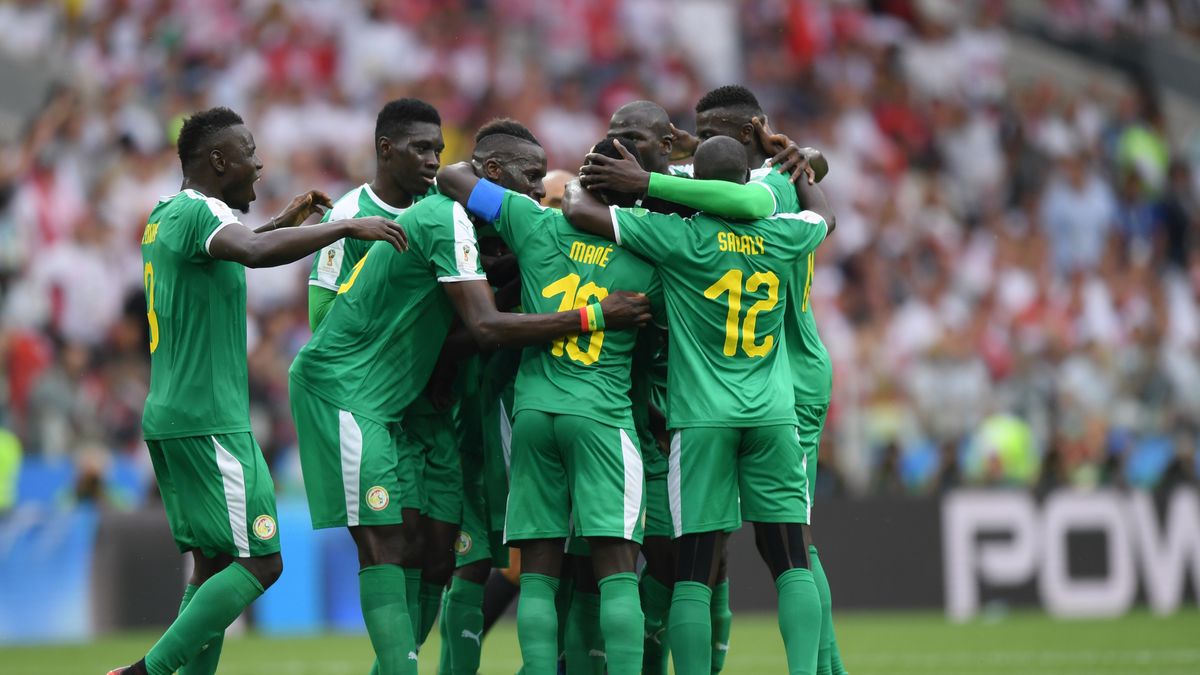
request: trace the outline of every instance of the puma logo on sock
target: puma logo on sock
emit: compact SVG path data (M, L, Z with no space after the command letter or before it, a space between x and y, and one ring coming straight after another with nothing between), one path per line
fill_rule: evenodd
M661 637L666 628L661 628L652 632L645 632L645 639L653 641L656 644L662 646Z
M414 651L410 651L407 656L408 660L410 660L417 661L418 659L417 653Z
M591 657L606 658L606 654L604 651L596 649L590 649L587 656Z
M468 630L464 629L461 634L461 638L469 638L475 641L477 645L481 647L481 638L482 630L478 632L473 633Z
M720 643L715 643L715 647L718 651L729 652L729 643Z

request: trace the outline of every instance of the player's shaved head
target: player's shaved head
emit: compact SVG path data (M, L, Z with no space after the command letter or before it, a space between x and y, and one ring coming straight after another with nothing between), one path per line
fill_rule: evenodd
M723 180L738 183L745 183L748 179L747 155L745 147L736 139L725 136L716 136L701 142L694 156L694 172L697 179Z
M472 156L472 162L478 175L504 187L527 195L539 201L546 194L542 181L546 174L547 160L545 152L536 137L520 122L506 117L490 121L478 130L475 137L476 144Z
M641 163L647 171L665 173L668 169L673 137L669 115L661 106L651 101L641 100L628 103L617 109L610 119L608 138L620 138L627 149L634 150L639 157Z
M562 201L566 185L576 176L565 170L557 169L549 172L545 177L543 181L546 193L542 200L542 205L547 207L556 208L561 208Z

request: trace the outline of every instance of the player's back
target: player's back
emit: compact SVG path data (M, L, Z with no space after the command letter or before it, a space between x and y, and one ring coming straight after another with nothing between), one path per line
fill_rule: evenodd
M794 420L793 397L788 363L779 354L784 347L784 314L791 268L825 237L824 222L801 221L795 216L746 221L729 221L701 213L689 218L616 209L620 244L655 261L662 279L669 323L669 422L672 427L760 425L790 423Z
M398 421L404 408L418 395L427 382L455 311L439 285L443 281L486 279L479 266L473 227L460 206L438 194L407 209L399 220L409 238L409 250L399 253L388 242L377 242L365 254L338 289L338 298L309 343L301 350L291 368L292 376L315 394L350 411L383 422Z
M160 439L249 431L249 415L246 355L246 290L244 266L234 262L215 259L208 254L208 247L219 228L238 221L226 204L190 189L160 200L151 213L142 239L143 271L150 335L151 379L142 421L146 439Z
M577 309L598 302L616 290L644 292L657 299L661 292L652 266L605 239L584 233L572 227L558 209L544 208L525 195L507 192L495 227L518 257L521 272L523 309L532 313L549 313ZM514 413L526 409L588 417L615 426L632 426L629 393L631 360L637 336L637 330L607 331L602 330L561 339L525 349L518 375Z

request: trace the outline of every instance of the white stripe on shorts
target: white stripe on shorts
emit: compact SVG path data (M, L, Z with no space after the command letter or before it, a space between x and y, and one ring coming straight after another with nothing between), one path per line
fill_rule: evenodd
M247 519L247 504L245 480L242 464L217 441L215 437L211 437L214 443L216 463L221 474L233 542L239 557L250 557Z
M641 454L624 429L619 429L620 434L624 473L624 489L623 493L624 501L624 539L631 539L641 514L644 475L643 464Z
M676 430L671 438L668 471L668 489L669 505L674 531L676 537L682 536L682 500L680 487L681 479L680 459L681 439L681 430Z
M510 477L511 465L512 426L510 417L502 399L499 402L499 429L502 452L506 469L506 477Z
M352 414L347 411L339 410L339 441L342 476L348 527L358 526L359 522L359 510L360 476L362 452L362 432Z
M805 477L806 519L806 523L812 525L812 509L814 498L813 493L815 486L809 483L807 479L807 454L802 445L800 446L801 456L801 465L802 471ZM796 427L796 433L797 441L800 442L800 436L799 427Z

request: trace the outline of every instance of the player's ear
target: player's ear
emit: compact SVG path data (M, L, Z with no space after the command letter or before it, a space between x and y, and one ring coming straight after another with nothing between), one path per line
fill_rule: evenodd
M673 150L673 143L674 137L670 133L661 137L660 142L660 146L661 154L669 157Z
M226 161L219 149L214 148L209 151L209 162L215 172L219 175L224 175L226 168Z
M740 129L739 141L744 145L749 145L756 142L756 133L753 124L747 123L742 125Z
M389 138L385 136L379 136L376 142L377 157L382 158L389 157L392 146Z
M499 177L503 175L503 168L500 162L495 158L490 158L485 160L483 166L484 177L491 181L495 182Z

